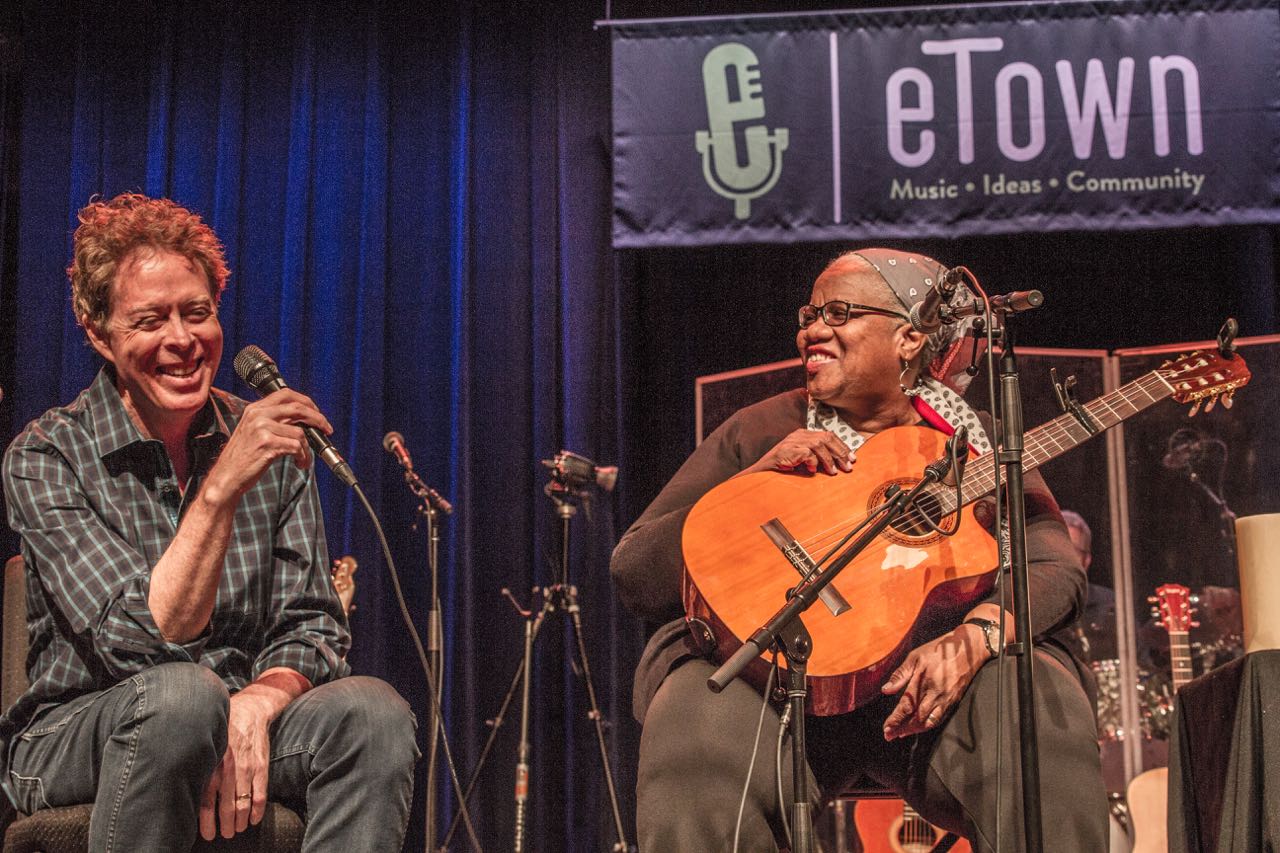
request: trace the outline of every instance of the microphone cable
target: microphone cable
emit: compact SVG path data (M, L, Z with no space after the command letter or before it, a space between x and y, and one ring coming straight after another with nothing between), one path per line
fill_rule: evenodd
M770 706L770 696L778 669L777 655L775 653L766 682L750 760L747 770L736 818L733 842L732 853L737 853L740 840L740 832L754 767L758 754L766 713ZM779 803L779 809L785 813L785 808L780 798Z

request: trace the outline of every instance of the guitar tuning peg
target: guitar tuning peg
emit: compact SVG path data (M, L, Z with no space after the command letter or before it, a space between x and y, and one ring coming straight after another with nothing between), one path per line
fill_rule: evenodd
M1203 399L1197 399L1190 409L1188 413L1188 417L1193 417L1199 412Z
M1225 409L1229 409L1233 406L1234 388L1224 393L1221 397L1221 404Z
M1157 597L1153 596L1147 596L1147 602L1154 605L1158 601Z
M1189 626L1193 628L1198 628L1202 624L1194 620L1189 622Z
M1218 399L1217 394L1208 398L1204 411L1207 414L1213 410Z

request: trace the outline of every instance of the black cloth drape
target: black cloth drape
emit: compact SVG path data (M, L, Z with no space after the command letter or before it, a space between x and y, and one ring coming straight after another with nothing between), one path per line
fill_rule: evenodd
M1280 649L1251 653L1187 683L1177 694L1175 725L1170 742L1168 822L1169 848L1172 853L1254 853L1274 850L1280 842L1280 800L1273 789L1272 773L1280 761Z

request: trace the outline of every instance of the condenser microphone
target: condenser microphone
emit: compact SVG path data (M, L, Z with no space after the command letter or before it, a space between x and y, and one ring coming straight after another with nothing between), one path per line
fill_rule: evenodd
M969 449L968 444L968 428L962 425L952 435L948 449L954 461L952 471L954 479L958 483L962 481L968 458Z
M276 364L265 352L255 345L248 345L241 350L234 359L234 368L238 376L262 397L279 390L288 387L281 375ZM311 447L318 457L322 459L342 482L353 487L357 485L357 480L352 470L325 434L310 425L302 424L302 428Z
M1041 306L1044 302L1044 295L1038 290L1015 291L990 297L989 301L992 313L1010 314L1021 313ZM976 300L961 305L949 306L948 315L952 320L984 313L985 309L982 301Z
M414 471L411 457L404 442L403 436L398 431L390 431L384 436L383 443L384 449L393 456L406 471Z
M909 320L914 330L925 334L932 334L938 330L944 322L943 309L954 295L963 275L961 268L953 268L942 272L921 301L912 306L909 313ZM947 323L952 320L948 316Z

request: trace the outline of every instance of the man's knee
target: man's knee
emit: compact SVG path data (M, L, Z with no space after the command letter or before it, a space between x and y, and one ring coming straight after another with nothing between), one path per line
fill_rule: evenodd
M330 722L329 736L346 740L352 749L373 764L382 767L392 776L407 766L410 771L419 754L416 743L416 719L408 705L395 689L380 679L364 676L350 676L323 686L320 695L327 707L326 716Z
M213 671L199 664L175 662L158 665L133 677L137 696L138 714L148 717L172 722L175 727L181 725L203 730L225 728L229 696L228 689Z
M229 691L214 672L202 665L176 662L156 666L132 678L134 689L132 723L140 725L139 749L148 755L149 760L184 765L199 755L216 762L226 747Z

